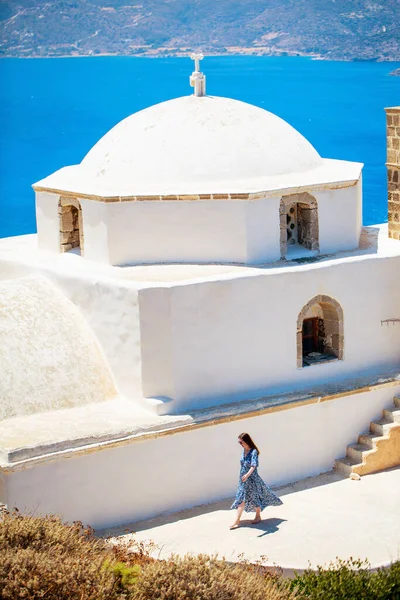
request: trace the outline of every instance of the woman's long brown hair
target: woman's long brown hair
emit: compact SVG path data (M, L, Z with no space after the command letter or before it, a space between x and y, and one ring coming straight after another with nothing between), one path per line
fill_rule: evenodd
M239 434L238 438L240 439L248 445L251 449L255 449L259 455L260 453L260 452L258 448L254 442L249 434L244 432L244 433Z

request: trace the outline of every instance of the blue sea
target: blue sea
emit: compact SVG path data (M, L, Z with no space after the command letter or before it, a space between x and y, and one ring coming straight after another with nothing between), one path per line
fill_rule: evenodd
M83 58L31 59L0 59L0 141L0 237L35 232L34 194L30 185L63 166L80 162L93 144L115 124L132 113L156 103L192 93L188 80L194 66L189 58L88 57ZM207 57L201 64L207 78L207 94L234 98L260 106L282 117L302 133L324 157L364 162L364 225L387 221L385 106L400 105L400 77L389 76L390 71L400 67L400 63L329 62L297 57Z

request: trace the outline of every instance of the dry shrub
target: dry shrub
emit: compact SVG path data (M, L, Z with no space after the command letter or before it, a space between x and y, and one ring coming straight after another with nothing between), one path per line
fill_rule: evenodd
M22 516L17 511L9 512L3 510L0 523L0 596L2 600L13 600L20 599L35 600L41 598L48 600L114 600L131 597L131 591L140 569L134 566L135 560L127 547L116 551L104 540L97 540L90 528L85 528L78 522L71 525L63 524L59 518L54 516L44 517Z
M122 538L117 541L111 541L109 547L115 560L119 562L122 562L128 565L134 565L143 566L155 562L155 559L151 556L158 548L154 542L150 541L141 541L133 539L126 539Z
M114 578L102 568L103 559L95 556L93 560L86 556L74 554L59 554L55 556L45 552L40 552L30 549L14 549L7 552L0 551L0 593L2 600L13 600L25 598L35 600L43 597L53 600L79 599L84 600L113 600L121 597L118 593Z
M93 531L78 522L71 525L65 524L56 516L24 516L16 512L3 511L0 520L0 600L132 600L286 600L294 598L287 590L283 591L277 577L273 578L257 566L245 564L231 564L214 557L204 556L179 558L173 557L166 561L153 560L149 555L155 550L154 544L132 540L116 543L94 537Z
M133 596L135 600L278 600L294 600L294 595L279 588L276 582L271 577L263 575L257 570L250 569L245 565L228 563L213 556L202 555L196 556L187 555L183 558L174 556L165 561L157 561L144 567L134 589Z
M33 550L40 551L47 550L51 548L53 552L66 551L76 551L80 548L84 548L88 543L93 544L93 532L91 528L84 528L81 522L75 522L71 525L64 524L59 517L53 515L45 516L28 516L20 514L16 508L12 511L3 510L1 514L2 519L0 523L0 550L15 548L24 549L28 548ZM101 544L97 544L96 549L101 550Z

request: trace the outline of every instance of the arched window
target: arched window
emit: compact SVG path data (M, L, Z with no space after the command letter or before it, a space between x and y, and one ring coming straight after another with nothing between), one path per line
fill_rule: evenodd
M79 201L73 198L61 197L59 203L60 244L60 252L66 252L75 249L83 255L83 238L82 215L82 209Z
M312 252L319 252L318 204L315 198L308 193L303 193L299 194L294 194L282 197L280 204L280 237L281 259L287 258L288 251L297 251L302 248Z
M299 368L336 359L343 360L344 341L343 334L343 311L339 303L331 297L323 295L318 295L308 302L300 312L297 322L297 367Z

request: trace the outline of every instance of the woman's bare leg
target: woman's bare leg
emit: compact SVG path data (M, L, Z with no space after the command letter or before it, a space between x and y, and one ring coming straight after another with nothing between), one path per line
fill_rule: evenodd
M256 514L255 519L251 522L254 524L256 524L260 522L261 520L261 509L260 507L256 507Z
M236 528L238 527L240 523L240 519L242 515L244 508L244 502L243 502L238 506L237 511L237 513L235 522L231 525L230 529Z

